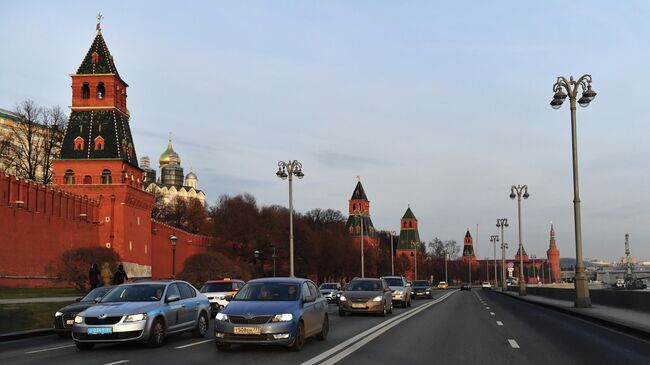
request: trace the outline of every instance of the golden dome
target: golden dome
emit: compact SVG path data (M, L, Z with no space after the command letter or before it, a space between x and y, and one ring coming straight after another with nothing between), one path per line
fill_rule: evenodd
M180 156L173 149L171 138L171 133L170 133L168 146L167 146L166 150L162 153L159 159L159 167L163 167L171 163L174 163L180 165Z

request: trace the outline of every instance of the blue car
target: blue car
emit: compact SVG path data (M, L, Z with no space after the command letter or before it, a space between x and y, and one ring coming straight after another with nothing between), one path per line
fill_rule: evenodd
M214 335L217 349L221 351L228 350L232 344L284 345L293 351L300 351L308 337L315 336L320 340L325 340L329 330L329 324L327 312L328 305L326 300L313 282L307 279L295 278L266 278L249 281L234 297L229 297L230 304L216 315L214 330Z

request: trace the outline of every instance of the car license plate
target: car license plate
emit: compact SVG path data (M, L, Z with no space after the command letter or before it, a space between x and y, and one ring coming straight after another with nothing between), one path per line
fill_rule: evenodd
M234 327L234 334L241 335L260 335L261 333L261 328L259 327Z
M353 303L352 306L352 308L365 308L366 306L365 304L361 303Z
M112 332L112 328L110 327L90 327L87 329L87 333L90 334L111 334Z
M66 325L72 325L74 324L74 320L72 319L68 320L66 320Z

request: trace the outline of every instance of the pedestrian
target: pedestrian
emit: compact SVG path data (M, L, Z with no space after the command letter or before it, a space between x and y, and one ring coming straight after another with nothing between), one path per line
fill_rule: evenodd
M113 280L113 285L118 285L123 284L126 280L130 280L129 279L126 273L122 264L120 264L117 271L115 273Z
M91 290L96 288L100 285L101 279L101 273L100 271L97 263L93 263L89 271L89 281L91 289Z

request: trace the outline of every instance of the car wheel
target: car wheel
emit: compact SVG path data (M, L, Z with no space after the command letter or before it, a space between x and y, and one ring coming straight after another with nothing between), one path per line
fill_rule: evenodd
M209 323L206 313L201 313L197 321L197 323L193 331L193 336L197 338L202 338L206 335L208 328Z
M82 351L84 351L91 350L94 346L96 344L89 342L81 342L75 341L75 344L78 349Z
M305 342L304 326L302 321L299 323L297 328L295 337L292 344L289 346L289 350L295 352L301 351L302 348Z
M151 327L149 337L147 341L147 347L158 347L162 345L164 341L165 333L164 325L162 320L156 319L153 323Z
M339 309L338 312L339 316L343 316L342 317L346 315L346 312L343 310Z
M329 330L329 322L328 317L326 314L322 325L322 327L321 332L317 335L317 339L321 341L325 341L327 338L327 337Z
M384 301L382 308L381 316L384 317L387 315L386 303Z
M391 301L391 304L389 308L388 313L391 314L393 313L393 305Z
M231 345L230 343L226 343L219 341L215 341L215 344L218 351L226 351L230 349Z

